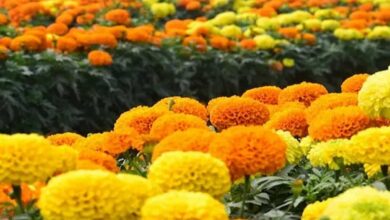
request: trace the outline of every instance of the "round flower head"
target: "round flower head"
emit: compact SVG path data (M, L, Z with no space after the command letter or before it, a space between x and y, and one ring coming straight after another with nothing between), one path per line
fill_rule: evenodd
M158 192L148 180L138 176L123 174L116 175L110 172L98 170L80 170L71 172L52 178L47 185L42 191L41 196L38 202L38 206L44 219L54 219L59 220L76 219L93 220L97 219L114 220L135 220L140 218L140 210L146 199L154 195Z
M310 204L305 208L302 215L301 220L319 220L324 210L332 200L333 199L327 199L327 200L320 202L317 201L317 202Z
M379 191L371 187L358 187L347 190L347 191L332 199L322 213L321 218L326 219L324 218L335 220L354 220L358 219L371 220L385 220L389 219L390 213L390 192L386 191Z
M248 90L242 95L242 97L251 98L261 102L265 104L270 104L274 105L278 104L278 100L279 94L282 90L278 87L274 86L262 86L264 87L260 87Z
M373 75L369 76L364 84L358 94L358 104L369 116L374 118L383 117L389 119L390 117L390 70L378 72Z
M283 139L287 146L286 152L286 156L287 160L290 164L295 164L299 162L304 155L302 150L299 144L299 141L292 136L290 132L286 131L278 130L275 132Z
M94 163L103 167L107 170L114 172L118 172L119 170L119 168L117 166L117 162L114 157L111 156L102 152L92 150L88 149L83 149L79 151L79 155L78 159L81 160L88 160Z
M240 125L261 125L265 123L269 118L269 112L266 106L264 104L249 98L233 97L222 101L213 108L210 114L210 121L217 129L222 130L233 126Z
M346 150L347 151L348 151L351 144L349 140L347 139L334 139L336 140L331 140L324 142L320 142L314 145L309 152L307 157L310 161L313 166L327 166L332 169L338 170L340 168L338 163L337 158L344 158ZM350 160L344 160L345 163L348 164Z
M168 109L142 106L139 106L121 114L119 118L117 119L114 127L114 131L121 132L127 132L131 128L135 129L139 134L145 135L150 133L150 130L155 120L168 112Z
M68 157L66 149L56 147L50 144L44 137L32 134L31 135L23 134L16 134L14 135L0 135L0 182L5 183L19 185L22 183L33 183L41 181L45 181L56 173L62 171L66 171L72 168L70 167L62 167L71 163L67 158L70 160L78 158L74 155Z
M332 109L342 106L356 106L357 104L357 95L354 93L332 93L321 96L317 99L311 103L311 104L306 110L306 118L308 122L312 121L313 119L319 115L319 113L325 110Z
M162 107L167 109L167 111L170 107L170 110L176 113L182 113L196 116L204 120L208 120L208 113L206 107L198 101L194 99L183 97L168 97L161 100L154 105L154 107Z
M240 178L246 175L250 175L258 173L265 174L271 174L282 168L285 164L286 160L285 156L287 147L284 141L276 133L269 129L264 128L260 126L251 126L247 127L243 126L236 126L225 130L211 143L209 151L212 155L223 160L229 168L232 179L235 180Z
M281 104L288 102L296 101L304 103L308 107L312 101L313 101L322 95L327 94L328 92L326 88L322 85L315 83L302 82L302 83L289 86L285 88L280 92L278 100L278 103Z
M369 74L356 74L352 76L344 80L344 81L341 86L341 89L343 93L358 93L362 87L362 86L369 76Z
M290 108L276 113L272 115L270 119L265 125L265 127L277 130L280 130L289 131L293 136L298 137L303 137L307 135L308 124L307 124L304 110L303 109L295 108Z
M60 146L61 145L67 145L71 146L77 142L78 141L84 139L84 137L78 134L69 132L65 132L67 133L57 134L51 135L47 137L47 140L49 140L51 144Z
M220 103L224 101L224 100L228 100L228 99L233 97L228 97L222 96L224 97L219 97L211 99L208 103L207 106L208 113L211 113L212 109ZM237 96L232 96L235 97L239 97Z
M228 220L228 214L226 213L224 205L217 200L213 198L209 195L205 193L195 192L176 191L172 191L167 193L153 197L147 200L144 205L142 209L142 216L141 220Z
M157 140L161 140L171 134L177 131L182 131L186 130L190 128L197 128L207 130L209 129L205 121L198 117L191 115L179 113L171 113L173 114L168 114L158 118L153 124L151 130L150 134L153 138Z
M88 57L89 63L93 66L108 66L112 65L113 62L112 57L110 54L104 51L96 50L89 52Z
M178 131L168 136L161 141L154 147L152 160L154 161L156 159L161 155L166 152L175 151L193 151L208 152L209 146L212 140L218 135L210 130L198 129L189 129L184 131Z
M231 181L230 180L229 171L224 162L205 153L197 152L187 152L175 151L173 152L168 152L160 156L150 167L148 175L148 179L161 188L165 192L172 190L182 190L207 193L217 198L221 197L230 190Z
M370 121L366 114L357 106L348 106L346 107L338 107L330 110L326 110L322 112L315 118L309 123L309 135L316 140L323 141L333 139L344 138L348 138L360 131L367 128L370 124Z
M378 128L371 128L361 131L352 137L351 140L352 143L347 155L353 163L358 163L377 164L386 165L390 165L390 149L389 145L390 141L390 127L382 127Z

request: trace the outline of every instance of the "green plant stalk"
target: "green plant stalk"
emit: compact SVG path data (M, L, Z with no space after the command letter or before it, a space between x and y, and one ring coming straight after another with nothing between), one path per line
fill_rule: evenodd
M245 178L244 186L243 199L241 208L240 213L240 217L243 218L244 216L246 200L248 199L248 195L250 191L250 176L248 175L246 175Z
M11 198L15 200L19 209L20 209L20 211L23 215L25 212L25 210L22 199L22 193L21 186L19 185L12 185L13 192L12 193Z

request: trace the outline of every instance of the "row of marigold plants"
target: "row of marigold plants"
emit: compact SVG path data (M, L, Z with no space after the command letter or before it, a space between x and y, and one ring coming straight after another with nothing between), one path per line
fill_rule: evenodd
M244 219L249 217L243 208L238 216L229 216L223 203L223 197L227 195L233 185L245 183L243 203L251 180L257 176L271 175L287 166L308 159L313 166L338 170L351 169L357 165L363 167L368 179L387 178L390 154L389 141L390 136L389 119L390 69L370 75L357 74L345 80L341 87L342 93L331 93L321 84L305 82L288 86L282 89L275 86L267 86L250 89L240 96L220 97L210 100L207 105L189 97L166 97L152 106L138 106L122 114L117 120L111 131L90 134L85 137L75 133L63 133L44 136L28 134L0 135L0 154L1 212L4 217L27 216L31 219L125 219L162 220L166 219L189 220L220 220L239 217ZM390 196L389 191L379 191L367 185L348 190L336 197L308 205L301 216L303 220L320 219L385 219L389 216ZM133 163L135 158L144 166Z

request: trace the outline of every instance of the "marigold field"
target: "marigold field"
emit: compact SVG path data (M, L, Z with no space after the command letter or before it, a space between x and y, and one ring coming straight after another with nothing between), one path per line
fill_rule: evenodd
M0 220L296 220L390 220L390 0L93 0L0 0Z

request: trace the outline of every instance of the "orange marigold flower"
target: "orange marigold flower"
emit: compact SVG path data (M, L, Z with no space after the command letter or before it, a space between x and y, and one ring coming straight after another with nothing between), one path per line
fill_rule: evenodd
M224 50L228 50L231 44L229 39L225 37L221 36L212 36L210 39L210 43L212 47L217 49Z
M52 144L57 146L66 145L72 146L73 145L77 142L84 139L84 137L76 133L68 132L64 133L63 133L51 135L46 138L46 139L50 141L51 143Z
M293 136L298 137L303 137L307 136L308 130L308 125L306 120L305 113L304 109L296 108L289 108L282 111L273 114L269 121L265 124L265 127L277 130L280 130L289 131Z
M302 39L305 40L306 44L310 45L314 45L316 42L316 36L313 34L308 33L304 33L303 35L302 33Z
M77 159L76 169L79 170L108 170L103 166L98 164L90 160L83 160L79 159L78 161Z
M104 17L105 17L106 20L117 24L128 24L130 21L130 15L128 11L123 9L113 9L106 13Z
M282 90L278 87L274 86L264 86L262 87L254 88L246 91L242 96L242 97L255 99L256 100L265 104L271 104L273 105L278 104L278 100L279 94Z
M267 107L270 112L270 117L274 116L272 115L274 114L286 110L284 109L297 108L305 111L306 107L303 103L297 102L287 102L279 105L274 105L266 104Z
M8 23L8 19L6 15L0 13L0 25L4 25Z
M261 125L265 123L269 118L269 112L266 106L259 102L249 98L233 97L223 100L213 108L210 114L210 121L218 130L222 130L233 126L240 125Z
M95 15L91 13L86 13L86 14L78 16L76 19L77 24L84 25L92 23L93 19L94 21Z
M9 52L8 48L2 45L0 45L0 60L6 59L8 56L8 52Z
M108 66L112 65L113 61L111 55L108 53L104 51L99 50L95 50L88 53L88 59L91 65L94 66Z
M139 106L121 114L117 120L114 126L114 131L122 132L126 132L130 128L134 128L140 134L149 134L153 123L160 117L168 112L168 108L149 107L143 106Z
M245 49L247 50L251 50L256 49L256 42L252 39L244 39L240 41L240 46Z
M278 102L280 104L284 104L282 103L296 101L304 103L308 107L312 101L313 101L322 95L329 93L323 85L315 83L303 82L302 83L288 86L281 91L279 95Z
M186 10L191 11L197 10L201 8L201 3L198 1L190 1L186 6Z
M87 42L85 42L89 45L103 45L107 46L111 48L115 48L117 46L118 42L114 35L110 33L106 32L107 33L104 32L100 33L96 33L88 34L87 37Z
M178 131L173 133L165 138L161 141L154 147L152 160L154 161L156 159L161 155L166 152L175 151L193 151L208 152L209 146L214 139L218 135L210 130L192 128L184 131Z
M41 183L40 182L33 184L29 185L27 184L23 184L21 185L22 195L22 200L24 204L27 204L32 202L33 201L38 199L41 193L41 189L45 186L45 183Z
M353 29L362 30L366 28L367 28L368 24L368 22L366 20L362 19L357 19L353 20L347 20L343 21L342 26L344 28L349 28Z
M363 74L356 74L344 80L344 81L341 86L341 88L342 92L346 93L350 92L351 93L358 93L362 87L363 84L369 76L369 74L361 73Z
M286 38L290 38L293 39L298 37L299 35L299 30L295 27L283 27L285 28L280 28L278 31L282 36Z
M349 17L351 18L349 19L358 19L369 20L370 18L370 13L369 13L366 11L355 11L351 13Z
M351 93L332 93L321 96L317 99L311 103L311 104L306 110L306 118L308 122L311 122L314 118L318 116L320 112L342 106L356 106L357 104L357 94Z
M31 51L36 51L39 49L40 49L41 44L41 40L37 37L32 35L23 35L13 39L10 46L10 49L14 51L26 50Z
M71 16L73 15L66 13L64 13L62 14L56 18L56 23L62 23L68 26L71 24L72 24L73 20L74 20L74 16Z
M98 165L102 166L107 170L114 172L118 172L119 170L115 158L105 153L92 150L88 149L83 149L79 151L79 155L78 159L81 160L88 160Z
M134 28L130 28L128 29L126 34L126 38L128 41L139 42L147 42L151 41L153 32L154 32L154 27L151 25L145 25L143 26L136 27Z
M186 31L188 26L191 21L190 19L182 20L176 19L172 19L174 20L169 20L169 21L165 23L165 30L168 35L173 36L182 36L186 35Z
M170 110L176 113L182 113L196 116L202 119L207 121L208 117L208 113L206 107L198 101L194 99L185 97L168 97L161 100L154 105L154 107L159 107L164 108L168 110L170 106Z
M339 107L332 109L323 111L309 123L309 135L314 139L320 141L326 141L332 139L345 138L349 138L356 133L369 127L370 125L370 119L359 107L355 106L348 106L344 107Z
M70 37L60 37L57 39L57 43L56 46L57 50L64 52L73 52L77 50L78 46L78 44L76 40Z
M47 29L47 33L49 33L59 35L63 35L67 33L68 31L68 26L62 23L56 23L49 25Z
M261 174L271 174L284 167L286 160L285 156L286 146L285 142L274 132L272 130L258 126L251 126L247 127L243 126L236 126L225 130L216 137L209 147L209 152L214 156L224 161L229 168L232 180L236 180L244 176L260 173Z
M177 131L183 131L192 128L197 128L207 130L209 129L205 121L198 117L191 115L180 113L170 113L172 114L167 114L160 117L153 123L150 133L152 137L156 140L161 140L171 134Z
M207 48L207 43L205 39L201 36L189 36L185 38L184 37L183 44L185 46L191 46L195 47L198 51L205 51Z
M2 45L8 48L9 48L12 42L12 38L8 37L3 37L1 38L0 39L0 45Z
M207 110L209 114L210 114L213 108L220 103L225 100L227 100L230 98L228 97L222 96L220 97L214 98L209 101L207 105ZM239 97L237 96L232 96L235 97Z

